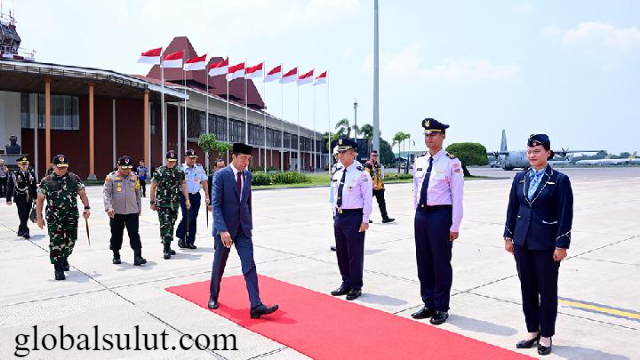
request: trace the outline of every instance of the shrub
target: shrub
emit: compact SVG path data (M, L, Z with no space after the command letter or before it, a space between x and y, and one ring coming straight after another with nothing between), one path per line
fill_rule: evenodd
M304 174L299 173L295 172L283 172L277 173L272 175L272 182L275 184L288 184L307 183L311 183L312 181L310 177Z
M393 173L391 174L386 174L385 177L385 181L392 180L397 180L412 179L414 175L410 174L406 174L402 173L399 174Z
M253 174L253 178L252 185L257 185L255 186L264 185L270 185L272 184L272 180L271 175L268 174L263 172L256 172L254 173Z

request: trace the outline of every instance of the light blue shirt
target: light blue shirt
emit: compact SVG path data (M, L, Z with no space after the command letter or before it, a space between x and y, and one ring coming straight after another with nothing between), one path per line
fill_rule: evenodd
M198 193L200 190L200 186L202 181L207 181L208 178L204 169L200 164L196 164L192 167L187 166L186 164L182 164L181 167L185 174L185 178L187 186L187 191L192 194Z
M529 185L528 194L527 194L530 201L532 199L541 181L543 175L544 175L546 168L536 171L532 168L529 171L528 175L530 183Z

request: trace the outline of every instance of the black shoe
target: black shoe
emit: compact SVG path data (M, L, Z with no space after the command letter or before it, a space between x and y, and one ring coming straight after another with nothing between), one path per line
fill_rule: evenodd
M432 309L430 309L426 306L425 306L418 311L412 314L411 315L412 318L417 319L421 319L430 318L434 315L435 311Z
M181 239L179 239L178 242L178 247L180 248L184 248L186 247L185 242L185 240Z
M191 243L187 243L185 247L189 249L195 250L196 248L197 250L197 246L195 246L195 245Z
M516 348L531 348L535 343L539 344L540 336L539 332L538 334L534 339L528 340L523 340L519 341L516 345Z
M134 250L134 266L139 266L147 263L147 260L141 256L141 249L136 249L138 250Z
M549 355L552 351L552 338L551 340L550 338L551 342L549 347L544 346L539 343L538 344L537 351L539 355L544 355L542 356Z
M277 304L272 306L268 307L262 304L255 307L250 310L250 317L253 319L257 319L261 317L263 315L267 315L273 313L279 309L279 307Z
M371 220L369 220L369 223L373 223L373 221Z
M219 305L216 298L212 297L214 296L212 295L211 294L208 303L208 308L214 310L212 309L216 309L220 306Z
M331 295L334 296L341 296L349 294L350 288L342 286L341 285L338 289L331 291Z
M346 299L350 301L354 300L361 296L362 295L362 291L359 289L351 289L348 293Z
M62 267L64 271L70 271L70 265L67 258L64 258L62 263Z
M436 310L430 321L431 324L435 325L439 325L445 323L448 318L449 317L448 312L444 311Z
M28 233L24 233L23 236L23 238L28 240L29 238L30 240L30 234Z
M55 272L54 274L55 276L55 280L65 280L66 277L65 276L61 261L62 260L57 260L55 264L54 265Z
M121 264L121 260L119 250L113 250L113 255L112 264L118 265Z
M396 220L393 218L385 218L387 219L383 219L382 222L383 223L388 223L393 222Z
M164 243L163 255L164 259L170 259L172 255L174 255L175 254L172 249L171 251L170 244L168 243Z
M17 233L18 238L19 237L22 237L24 234L25 233L21 230L20 229Z
M336 251L337 251L335 246L331 246L330 249L330 250L335 252Z

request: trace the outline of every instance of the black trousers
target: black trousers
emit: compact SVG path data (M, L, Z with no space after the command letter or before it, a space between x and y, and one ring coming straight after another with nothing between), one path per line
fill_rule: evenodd
M30 197L27 202L27 195L17 195L13 198L17 208L20 221L19 232L29 235L29 230L28 225L29 215L32 207L33 201Z
M115 214L113 218L110 219L111 237L110 242L110 250L120 250L122 246L124 228L126 227L130 242L131 247L134 251L142 248L139 233L139 216L136 212L132 214Z
M7 185L8 177L0 177L0 197L5 197L6 195Z
M373 190L372 192L378 203L383 220L388 219L388 215L386 207L386 204L384 196L384 189L380 189L378 190Z
M146 180L141 180L141 179L139 180L140 186L142 197L146 197Z
M554 261L553 256L554 250L540 251L542 250L530 250L522 246L514 245L514 253L517 267L518 275L520 279L524 314L528 332L540 332L541 337L552 337L555 333L555 325L557 314L558 299L557 294L557 285L560 262Z
M336 244L336 252L337 260L342 280L341 286L347 288L361 290L363 286L364 254L365 232L358 232L364 216L361 208L356 211L352 211L341 213L337 213L334 219L334 233Z

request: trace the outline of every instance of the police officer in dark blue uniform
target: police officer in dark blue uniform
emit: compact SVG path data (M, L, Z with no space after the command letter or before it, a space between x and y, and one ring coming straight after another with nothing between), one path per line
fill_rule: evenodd
M516 344L516 348L529 348L538 343L538 354L545 355L551 353L552 345L551 337L554 335L558 301L557 294L558 273L561 260L565 258L570 244L573 213L573 195L570 181L568 176L553 169L547 163L553 156L548 135L543 134L534 134L529 137L527 155L531 168L516 175L513 181L510 194L504 236L506 250L514 255L521 284L523 307L528 334L526 338Z

